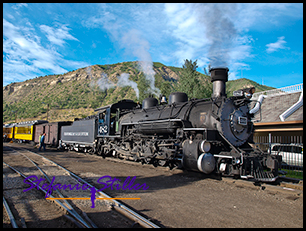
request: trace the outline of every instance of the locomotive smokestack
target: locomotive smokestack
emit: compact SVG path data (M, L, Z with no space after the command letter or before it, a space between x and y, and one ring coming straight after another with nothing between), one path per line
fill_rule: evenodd
M228 80L228 73L229 69L227 68L212 68L210 69L211 77L211 81L213 84L213 89L212 98L226 96L226 83Z

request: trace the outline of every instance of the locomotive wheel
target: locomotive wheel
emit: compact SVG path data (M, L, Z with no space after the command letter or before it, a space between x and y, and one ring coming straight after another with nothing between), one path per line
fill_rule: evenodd
M150 164L151 160L152 159L148 157L146 158L145 158L141 160L142 164Z
M158 165L161 166L165 166L167 163L167 161L165 160L158 160Z

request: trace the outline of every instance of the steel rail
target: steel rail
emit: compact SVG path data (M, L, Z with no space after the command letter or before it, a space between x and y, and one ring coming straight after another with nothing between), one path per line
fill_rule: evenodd
M66 208L68 207L58 200L54 199L52 200L58 204L58 205L64 209L84 226L84 227L91 228L83 219L80 220L78 215L76 215L76 211L74 209ZM28 177L21 172L8 164L3 161L4 164L6 165L21 176L26 179ZM36 185L38 188L46 194L47 194L47 191L43 190L41 186L37 185ZM29 181L33 184L35 183L32 180L28 179L27 179ZM49 198L56 198L51 195L50 194Z
M24 154L20 152L16 151L13 149L11 149L15 152L19 153L25 157L40 171L46 178L50 184L50 186L52 186L51 183L51 181L48 175L37 165L34 161ZM64 199L64 197L57 188L56 191L62 199L63 197ZM65 200L62 200L69 206L72 210L72 206Z
M111 199L106 202L107 203L113 208L119 212L135 222L139 223L142 227L149 228L161 228L155 224L142 216L139 214L130 209L126 206L114 199ZM71 176L79 183L80 181L84 184L86 184L91 187L86 189L91 190L90 188L94 188L100 195L100 197L98 194L98 198L113 198L108 195L100 191L95 187L78 176L72 172L62 166L47 158L37 153L27 150L27 151L39 156L47 160L65 171Z
M86 224L86 226L84 227L90 228L90 227L86 222L76 211L71 205L68 201L64 200L64 201L70 210L74 213L74 217L76 217L83 225ZM14 151L19 153L28 159L33 165L37 167L37 168L46 178L50 184L50 186L52 186L52 182L46 173L31 159L26 155L20 152L14 150ZM63 194L57 189L56 190L56 191L61 198L65 198ZM95 224L91 226L97 229L97 226ZM93 223L92 221L91 223Z
M3 195L3 204L5 208L7 215L8 215L13 228L19 228L13 215L13 213L12 213L10 208L7 203L5 198L4 197Z

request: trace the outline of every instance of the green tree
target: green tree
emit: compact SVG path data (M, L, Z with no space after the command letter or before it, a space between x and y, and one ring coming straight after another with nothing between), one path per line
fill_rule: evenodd
M148 89L150 89L150 85L148 80L145 77L143 73L142 72L139 76L139 79L137 84L138 84L139 95L139 99L138 99L141 104L142 102L145 98L149 97L149 94Z
M173 85L172 86L171 82L167 81L163 81L161 84L160 88L161 92L161 94L166 96L168 99L168 97L171 93L175 91Z
M183 68L176 88L178 90L176 91L185 92L191 100L191 98L207 98L211 96L212 90L212 86L207 75L200 74L197 70L198 66L197 65L197 60L193 62L194 61L186 59L184 65L181 67Z

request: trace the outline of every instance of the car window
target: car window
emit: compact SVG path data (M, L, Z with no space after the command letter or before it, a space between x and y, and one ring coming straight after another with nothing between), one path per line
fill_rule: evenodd
M293 152L296 153L302 153L302 149L303 148L294 146L293 148Z
M280 147L281 146L276 145L274 147L273 145L272 151L278 151Z
M292 146L284 146L284 152L292 152Z
M291 146L275 145L274 147L273 145L272 151L288 152L297 153L303 153L303 148L298 146Z

